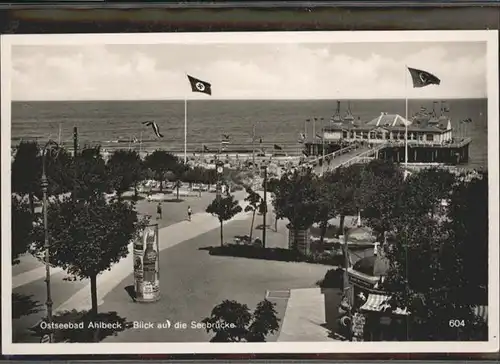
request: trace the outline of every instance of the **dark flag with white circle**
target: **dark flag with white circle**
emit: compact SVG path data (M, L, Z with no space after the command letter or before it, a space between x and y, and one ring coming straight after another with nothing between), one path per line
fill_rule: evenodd
M193 77L189 75L187 75L188 78L193 92L197 92L204 93L210 95L212 94L211 89L211 84L207 82Z
M440 85L440 79L432 74L426 71L421 70L408 67L408 69L411 75L413 82L413 87L415 88L419 88L434 84L435 85Z

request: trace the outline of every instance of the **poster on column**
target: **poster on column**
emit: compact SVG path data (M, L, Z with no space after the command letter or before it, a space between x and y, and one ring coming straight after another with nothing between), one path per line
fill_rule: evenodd
M147 226L139 235L134 245L134 284L136 295L136 301L141 302L153 302L159 300L160 296L159 283L159 251L158 224Z

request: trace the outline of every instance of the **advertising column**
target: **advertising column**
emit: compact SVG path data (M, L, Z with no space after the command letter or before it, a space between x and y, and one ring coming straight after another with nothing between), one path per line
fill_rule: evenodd
M147 226L139 236L134 244L134 284L137 302L154 302L160 299L159 278L159 243L158 224Z

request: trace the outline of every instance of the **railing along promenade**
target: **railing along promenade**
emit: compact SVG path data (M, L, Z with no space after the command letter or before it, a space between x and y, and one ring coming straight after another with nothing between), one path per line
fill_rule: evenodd
M315 172L321 176L323 173L332 171L340 167L345 167L355 163L361 163L368 162L380 150L386 146L386 143L371 148L357 144L349 146L307 162L301 166L312 168ZM350 158L338 158L344 156L349 156L351 153ZM322 162L322 166L318 165Z

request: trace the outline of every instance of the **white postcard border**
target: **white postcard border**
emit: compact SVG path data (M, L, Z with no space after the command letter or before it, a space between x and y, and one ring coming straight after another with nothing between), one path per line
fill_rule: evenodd
M2 254L4 258L2 269L2 340L3 354L125 354L260 353L442 353L476 353L495 352L499 350L499 312L498 308L499 286L499 190L499 115L498 30L475 30L471 31L416 31L310 32L192 33L104 34L18 35L3 35L1 39L1 128L2 206ZM249 43L287 44L296 43L329 43L397 42L487 42L488 135L489 209L489 300L488 310L489 342L279 342L255 343L162 343L26 344L12 344L11 316L12 270L10 257L11 253L11 201L10 196L11 140L11 47L15 45L154 44L166 44Z

